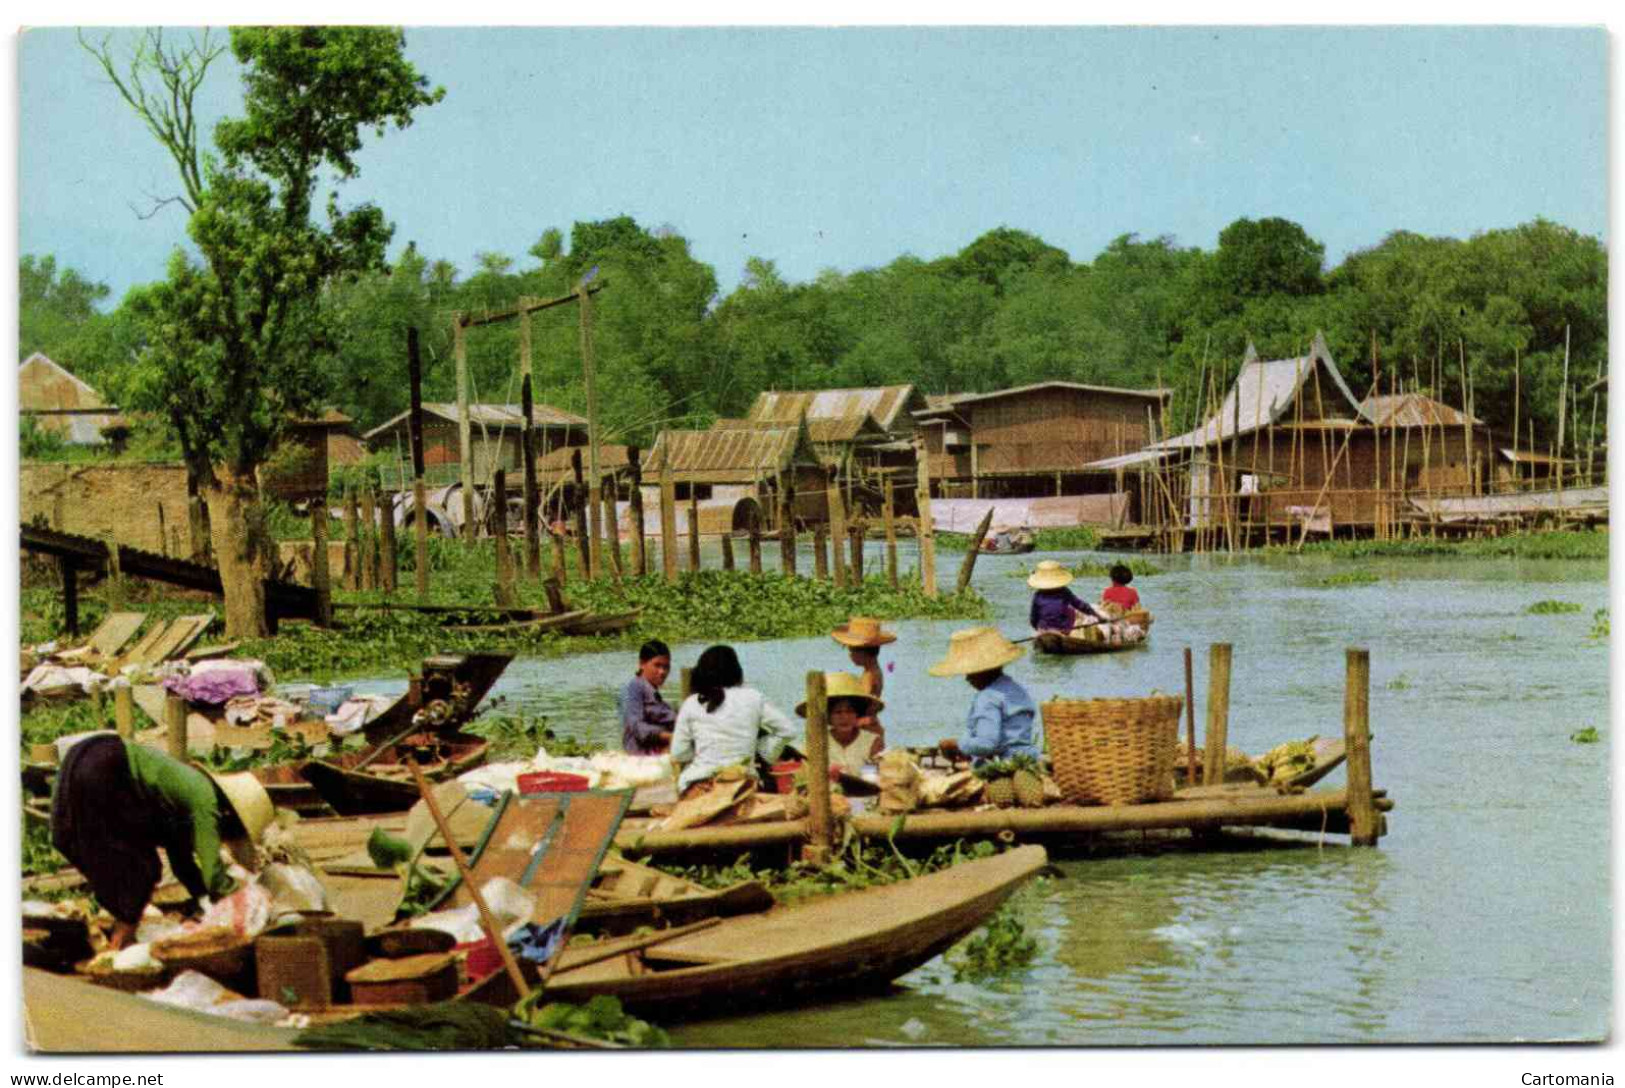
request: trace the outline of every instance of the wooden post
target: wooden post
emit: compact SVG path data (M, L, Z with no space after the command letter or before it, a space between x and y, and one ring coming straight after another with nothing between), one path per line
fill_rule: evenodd
M564 538L562 534L555 534L549 531L553 554L554 566L553 577L561 583L567 578L567 552Z
M1198 785L1196 754L1196 722L1193 677L1193 655L1190 646L1185 646L1183 652L1187 729L1187 763L1186 786L1191 787Z
M917 443L915 448L917 469L917 500L918 518L917 539L920 553L922 590L927 597L935 598L938 594L936 579L934 529L931 513L929 464L923 443ZM1059 473L1057 473L1057 486L1059 489Z
M680 703L685 702L693 693L693 667L685 667L680 668Z
M822 672L814 671L807 674L806 757L804 768L809 793L809 843L803 850L802 861L819 865L828 863L833 836L830 806L826 679Z
M826 546L826 531L824 525L816 524L813 531L814 575L817 580L828 580L830 574Z
M1215 785L1223 782L1226 766L1227 737L1232 651L1231 643L1215 643L1210 648L1208 711L1204 739L1204 784Z
M353 488L347 486L345 492L345 507L344 514L346 542L344 554L344 567L343 574L345 589L352 591L358 590L361 586L360 565L361 551L359 543L360 525L357 498Z
M65 627L69 637L76 637L80 634L78 599L78 567L73 559L66 555L58 557L59 572L61 576Z
M688 517L689 569L696 572L701 569L700 538L700 522L697 492L697 485L691 484Z
M415 586L419 604L427 601L429 586L428 528L424 472L421 367L418 333L415 327L408 327L409 411L408 421L413 470L415 561Z
M398 560L394 518L394 497L386 492L381 496L382 500L379 505L379 530L381 573L382 577L380 587L387 596L393 594L397 587Z
M723 571L735 571L735 558L731 532L724 532L720 537L720 541Z
M538 522L539 512L539 496L536 475L536 453L532 367L532 332L530 311L524 308L533 300L522 295L519 300L519 347L521 378L521 451L523 463L523 524L526 580L539 580L541 573L541 552Z
M604 532L604 546L609 568L618 579L624 574L623 558L620 548L620 536L615 486L613 485L602 495L602 524Z
M829 520L829 533L833 549L833 578L835 586L842 587L847 584L847 566L844 553L846 542L846 526L845 505L836 473L832 470L829 477L827 491L827 500Z
M864 548L866 528L863 524L850 526L848 532L851 551L849 566L849 585L855 588L861 588L864 581Z
M119 736L129 739L134 737L134 722L133 689L127 684L122 683L114 688L114 708L115 728Z
M594 577L596 569L593 560L593 553L598 544L589 538L594 529L590 523L587 508L592 494L585 489L581 453L579 449L572 451L571 461L575 484L574 516L580 562L579 573L583 579Z
M958 576L956 592L963 593L970 584L982 543L990 527L995 508L990 506L972 537Z
M888 476L884 483L883 515L886 547L886 576L890 586L894 591L898 586L897 547L896 528L894 518L894 506L893 483Z
M749 570L752 575L760 575L762 571L761 526L761 507L759 501L752 510L748 526Z
M124 580L122 574L119 545L113 532L110 530L102 536L107 555L106 582L104 592L110 612L120 610L124 604Z
M188 717L186 700L170 692L165 699L166 751L171 757L181 762L186 762L188 758Z
M781 559L781 572L787 577L796 577L796 537L793 498L793 483L781 485L778 498L779 520L779 535Z
M1347 757L1347 793L1346 808L1350 823L1351 844L1361 846L1375 846L1380 832L1380 819L1373 799L1370 748L1369 713L1370 660L1368 650L1351 648L1346 651L1346 680L1344 714L1345 746Z
M472 542L476 537L471 441L471 426L469 410L469 381L466 346L466 318L461 312L453 315L454 337L454 352L458 406L460 473L464 519L463 534L466 541Z
M316 622L322 627L330 627L332 622L331 587L328 550L328 531L329 511L324 494L319 501L313 502L311 508L313 545L312 566L312 579L317 599L317 613Z
M589 576L594 579L600 577L602 559L597 524L601 487L598 422L595 375L592 347L592 296L583 283L577 289L579 326L588 430L588 505L592 522L589 557Z
M507 498L505 469L498 468L494 471L492 496L494 507L494 519L493 523L496 577L494 595L496 603L501 607L513 607L515 603L513 563L507 533Z
M428 522L426 491L421 475L414 480L414 526L416 566L415 573L415 587L420 603L427 601L429 589Z
M678 580L677 555L677 539L675 515L675 488L670 467L669 434L661 442L664 453L661 461L659 482L660 496L659 505L662 567L667 581L673 583Z
M637 446L628 446L628 459L630 486L629 499L632 521L632 565L636 577L644 577L648 572L647 541L645 535L646 523L643 503L640 452Z
M376 541L377 527L375 497L370 479L364 486L361 498L361 518L358 537L360 580L360 589L370 591L378 588L377 576L378 570Z

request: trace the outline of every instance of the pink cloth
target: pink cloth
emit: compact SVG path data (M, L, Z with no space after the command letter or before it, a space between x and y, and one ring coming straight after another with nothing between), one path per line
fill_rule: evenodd
M254 669L246 665L238 668L218 667L184 677L168 677L163 682L164 688L190 702L213 705L225 704L235 696L258 694L259 688Z

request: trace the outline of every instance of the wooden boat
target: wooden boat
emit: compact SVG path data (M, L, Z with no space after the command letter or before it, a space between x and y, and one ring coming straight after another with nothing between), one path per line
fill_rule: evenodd
M627 629L634 625L641 615L644 607L640 606L623 613L590 615L580 620L567 624L562 628L567 635L598 635L616 633Z
M1306 789L1318 783L1346 760L1345 741L1340 737L1319 737L1313 743L1314 763L1291 777L1273 782L1265 781L1263 774L1253 763L1234 763L1227 767L1224 779L1225 784L1251 784L1289 790ZM1187 768L1183 761L1186 751L1182 741L1174 768L1176 787L1184 788ZM1199 758L1198 775L1202 774Z
M324 802L342 816L352 816L407 811L421 796L403 760L412 758L430 781L441 781L458 775L484 762L490 741L470 734L424 732L405 738L360 771L350 770L370 753L350 752L336 760L313 760L297 767L296 771L317 793ZM287 765L259 770L284 775ZM265 782L269 774L258 776Z
M993 545L990 537L980 550L982 555L1016 555L1032 553L1036 548L1036 543L1030 540L1014 542L1009 545L1001 547Z
M1092 639L1075 633L1070 635L1052 631L1044 631L1035 636L1035 647L1039 652L1058 655L1076 655L1114 653L1144 647L1148 641L1148 632L1143 633L1136 639L1117 642L1101 639Z
M682 926L710 917L729 917L768 910L775 904L771 893L757 880L741 882L722 889L713 889L613 855L606 857L587 892L576 923L576 931L615 936L627 934L642 926Z
M546 988L549 1001L584 1002L601 993L617 997L627 1009L666 1022L714 1013L799 1002L829 990L843 995L883 986L937 956L987 920L1020 884L1044 867L1048 858L1042 847L1028 846L917 878L698 926L662 939L661 934L572 946L562 954ZM502 972L485 978L466 998L505 1005L515 1000L510 980Z

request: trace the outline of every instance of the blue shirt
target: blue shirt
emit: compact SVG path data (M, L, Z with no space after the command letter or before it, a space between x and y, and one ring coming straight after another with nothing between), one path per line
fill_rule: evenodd
M619 707L623 728L623 749L628 753L640 755L661 754L667 749L667 743L659 737L659 733L671 730L677 714L661 697L658 690L636 673L623 687L619 697Z
M1049 630L1070 631L1073 626L1073 611L1080 612L1087 615L1098 616L1097 611L1065 587L1055 589L1039 590L1034 593L1030 608L1030 626L1036 630Z
M1026 755L1037 759L1040 754L1035 742L1034 726L1036 709L1032 699L1025 689L1007 675L1002 676L975 694L968 714L966 735L959 743L961 751L978 762L987 759L1001 759L1016 755Z

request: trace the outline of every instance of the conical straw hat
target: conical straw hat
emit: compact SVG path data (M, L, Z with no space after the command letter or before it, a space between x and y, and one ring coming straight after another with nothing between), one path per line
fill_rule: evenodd
M1051 589L1060 588L1073 582L1073 574L1059 562L1052 560L1040 561L1033 574L1028 577L1027 582L1028 586L1034 589Z
M945 659L929 667L928 672L937 677L974 674L1000 668L1020 658L1025 651L1023 647L1011 643L997 628L986 626L955 631L951 636L948 652Z
M870 694L866 689L862 678L846 672L829 672L825 674L827 700L846 698L864 700L868 705L867 713L872 714L878 713L884 709L884 703ZM804 701L795 708L796 715L806 717L807 703Z
M267 827L274 819L274 805L263 785L249 771L231 774L210 774L210 777L224 795L246 830L251 841L258 843Z
M879 620L872 618L855 616L850 618L847 624L837 626L831 633L831 637L838 642L849 647L876 647L894 642L897 635L882 631Z

